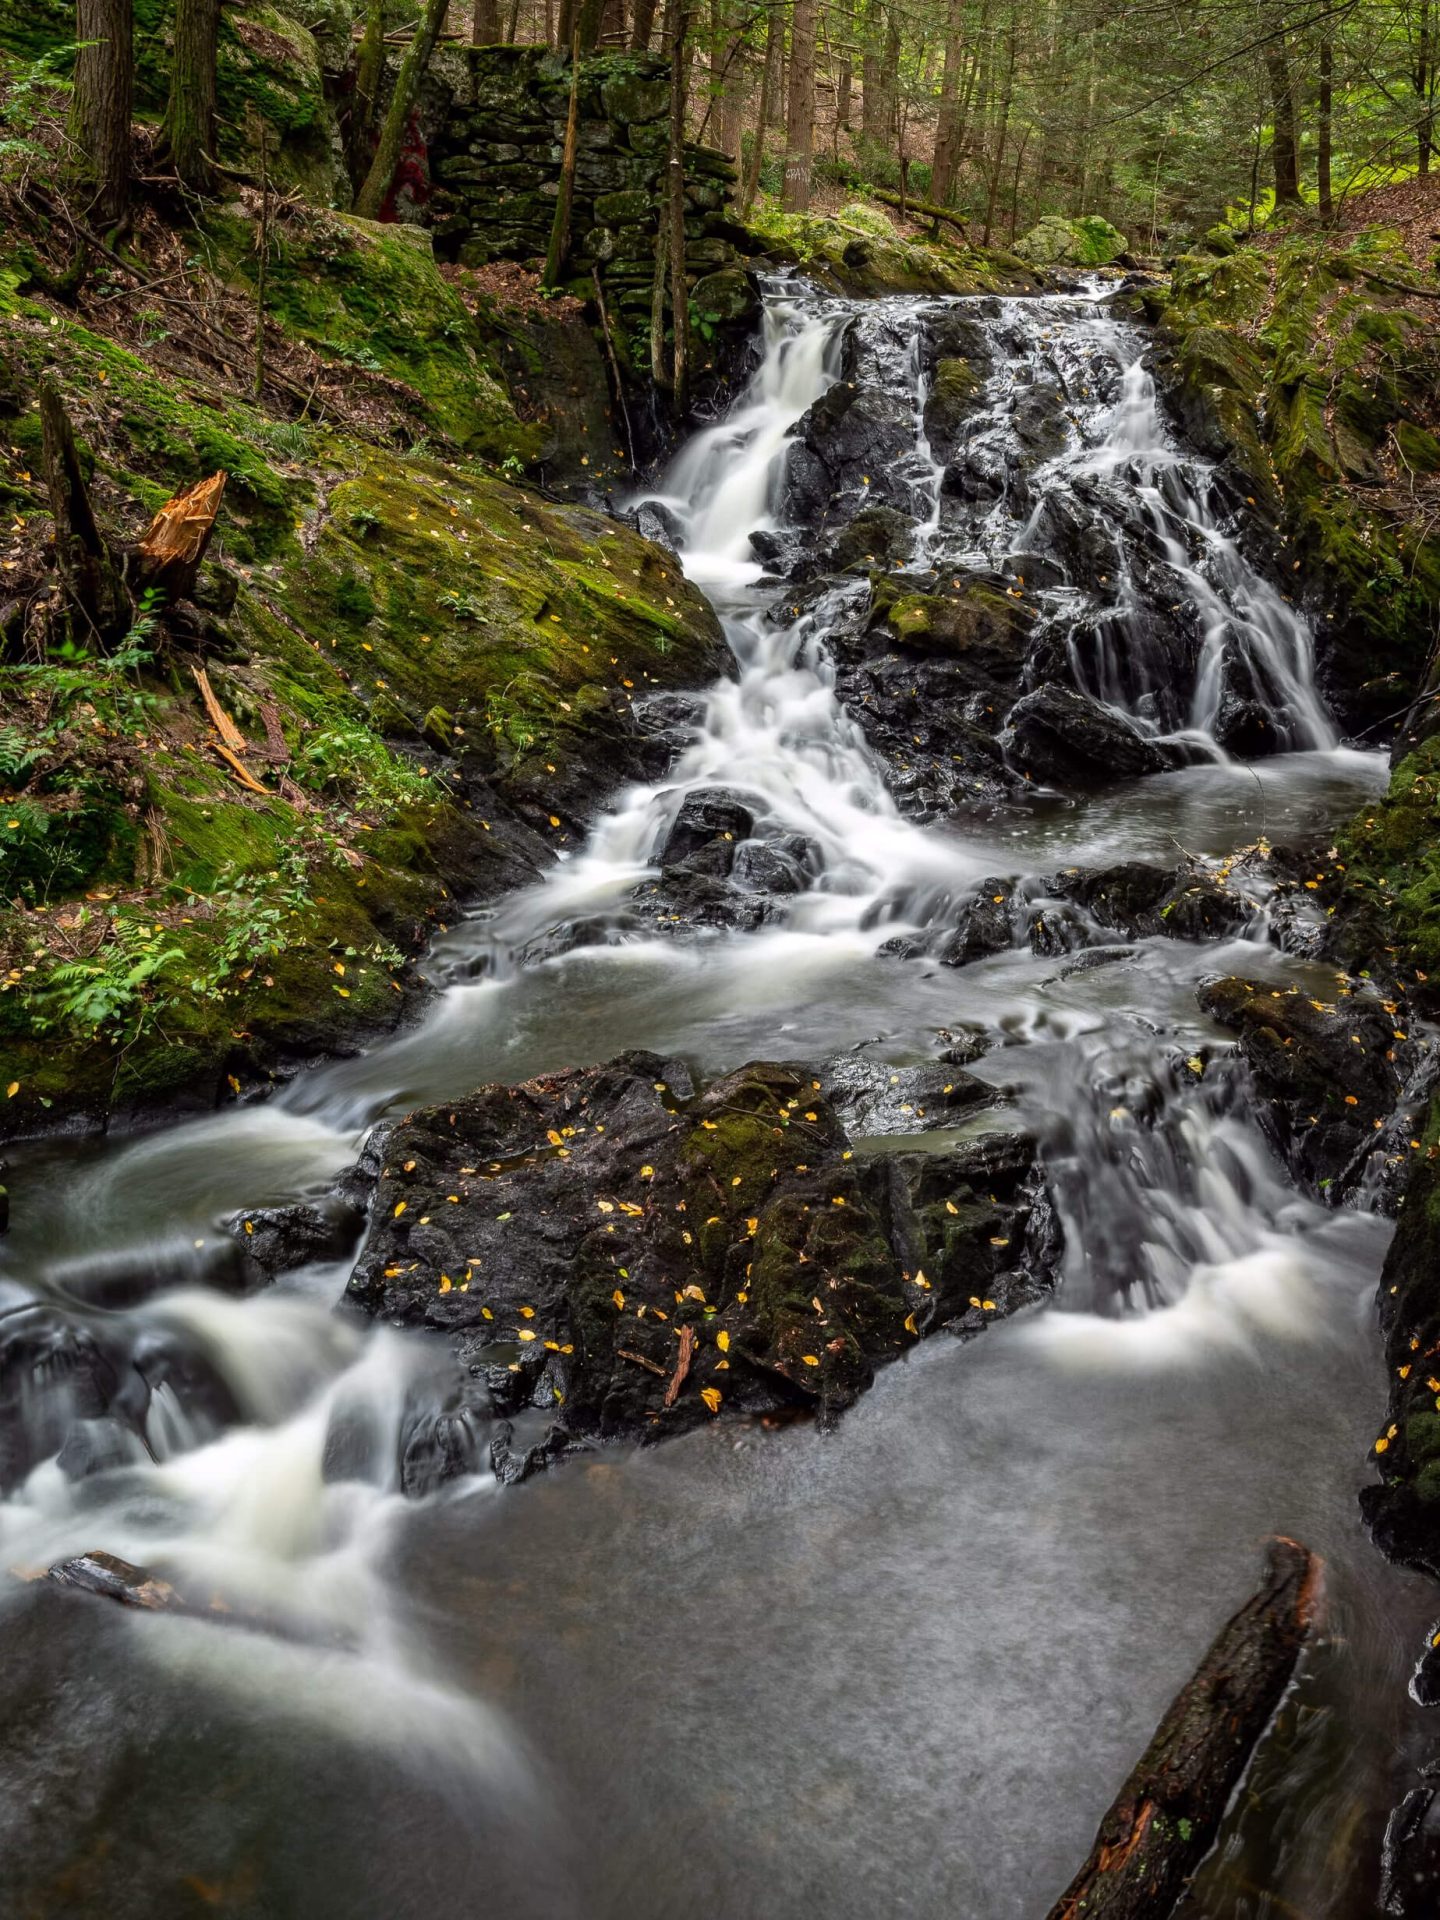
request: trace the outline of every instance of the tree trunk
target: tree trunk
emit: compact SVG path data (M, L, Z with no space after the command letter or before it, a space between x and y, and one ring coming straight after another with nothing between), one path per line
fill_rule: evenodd
M898 136L899 130L898 108L899 104L899 90L898 83L901 48L901 24L899 16L893 9L887 9L885 42L881 73L883 124L881 138L887 141Z
M672 389L676 411L683 416L688 404L689 352L689 303L686 267L684 138L689 66L686 43L689 23L688 0L667 0L667 22L671 30L671 70L669 147L667 165L668 243L673 339L672 364Z
M56 385L48 375L41 378L39 389L43 466L53 521L56 564L64 589L85 630L104 647L123 636L133 621L133 605L110 549L97 524L87 492L70 422Z
M472 42L476 45L491 45L501 42L501 29L499 0L474 0L472 31Z
M786 211L807 211L810 205L815 104L815 52L816 0L794 0L791 35L791 52L786 117L786 148L781 204Z
M1300 202L1298 144L1293 86L1288 54L1283 35L1278 33L1266 41L1264 55L1270 86L1273 123L1272 157L1277 208Z
M867 0L863 22L861 137L867 144L879 144L884 140L887 117L884 108L884 93L880 53L880 42L883 29L883 10L879 0Z
M575 29L578 34L579 53L582 57L593 53L599 44L605 9L605 0L580 0L575 21Z
M748 217L758 190L763 161L766 132L775 108L775 93L783 28L775 14L768 15L766 48L759 97L757 120L752 147L745 173L741 203L742 218Z
M1331 26L1328 20L1321 25L1318 55L1317 154L1317 182L1319 209L1322 220L1329 225L1334 219L1332 172L1333 146L1333 40Z
M1000 102L995 148L990 166L982 245L990 244L1004 161L1013 96L1017 52L1015 24L1012 17L1007 44L1007 62L1003 93Z
M930 198L936 205L947 206L952 201L958 172L961 127L960 70L965 57L963 40L964 0L951 0L945 40L943 73L932 162Z
M558 284L567 260L570 242L570 230L578 152L579 97L581 29L577 20L572 39L570 90L557 199L541 285L551 289Z
M356 75L348 142L352 186L356 191L363 182L371 160L379 98L384 68L384 0L367 0L365 25L357 58Z
M1193 1677L1174 1700L1146 1750L1102 1822L1089 1860L1051 1911L1047 1920L1165 1920L1182 1896L1191 1875L1212 1844L1230 1798L1283 1695L1318 1610L1321 1564L1306 1549L1286 1539L1271 1542L1265 1583L1218 1634Z
M76 53L70 123L71 136L82 158L82 175L90 195L84 215L105 232L128 224L131 170L131 121L134 65L133 42L133 0L76 0Z
M623 47L626 40L627 26L625 0L605 0L601 16L599 38L602 43L613 48Z
M362 217L378 220L390 190L408 122L446 16L448 0L427 0L426 8L401 67L371 164L355 201L354 212Z
M854 8L848 4L839 8L838 29L844 43L836 50L836 131L849 131L853 82L853 68L852 47L855 31Z
M177 0L174 33L174 50L168 100L161 132L161 152L172 164L181 183L198 195L213 193L215 178L213 159L217 90L216 71L220 0Z
M1419 0L1417 59L1414 85L1421 109L1417 125L1418 169L1421 176L1429 175L1431 157L1434 150L1434 114L1433 103L1435 74L1429 0Z
M653 33L658 0L634 0L630 43L632 50L642 52L648 51Z

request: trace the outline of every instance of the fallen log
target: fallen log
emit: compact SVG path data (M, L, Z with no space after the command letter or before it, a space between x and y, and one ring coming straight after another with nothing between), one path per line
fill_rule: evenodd
M865 184L863 190L867 196L899 210L905 217L918 221L924 219L936 223L945 223L957 229L963 239L969 244L968 230L963 219L951 209L909 196L904 197L898 192Z
M1259 1589L1219 1632L1194 1675L1172 1703L1150 1743L1102 1821L1090 1856L1046 1920L1166 1920L1213 1841L1232 1793L1282 1697L1318 1611L1322 1563L1304 1547L1280 1537L1269 1544L1266 1578Z

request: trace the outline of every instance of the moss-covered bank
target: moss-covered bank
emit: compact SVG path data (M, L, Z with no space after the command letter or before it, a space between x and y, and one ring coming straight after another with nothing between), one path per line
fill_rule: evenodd
M248 397L248 368L201 371L171 313L109 333L102 304L77 312L25 291L24 269L0 256L0 438L8 529L0 607L0 1131L11 1135L70 1116L89 1120L184 1092L207 1102L303 1053L349 1045L399 1016L414 978L407 962L457 904L538 874L615 784L649 764L632 708L647 690L703 685L727 658L715 619L666 554L598 512L548 501L499 475L519 470L535 441L495 373L489 344L421 244L332 216L309 216L277 239L270 352L310 351L319 419ZM34 389L48 369L66 397L104 525L132 539L174 490L221 467L230 478L194 609L142 623L120 662L106 662L68 628L51 567ZM246 738L250 791L221 756L192 672L203 659L219 703ZM248 290L243 219L225 215L197 241L224 281Z

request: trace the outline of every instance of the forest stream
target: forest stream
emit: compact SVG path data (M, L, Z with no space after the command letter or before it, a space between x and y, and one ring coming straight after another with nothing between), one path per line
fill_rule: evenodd
M1385 1385L1372 1301L1391 1226L1362 1203L1332 1211L1301 1195L1262 1138L1231 1041L1196 1002L1200 984L1231 974L1324 997L1335 971L1308 956L1304 907L1277 904L1256 844L1316 843L1386 785L1385 756L1343 747L1316 685L1311 630L1250 548L1213 469L1162 416L1141 327L1113 315L1101 284L1041 297L843 299L773 278L754 378L726 417L697 430L638 509L673 529L685 569L722 618L736 668L680 719L689 737L667 777L623 793L544 882L456 922L432 944L424 1019L368 1053L305 1070L272 1097L143 1133L21 1146L10 1159L11 1231L0 1243L0 1304L35 1327L29 1389L7 1408L0 1560L31 1572L101 1549L207 1599L207 1615L77 1605L43 1579L6 1588L0 1826L13 1912L150 1914L152 1881L193 1885L196 1910L376 1919L495 1911L518 1920L672 1920L675 1915L1038 1919L1083 1858L1100 1815L1216 1629L1252 1588L1264 1540L1293 1534L1325 1560L1326 1622L1182 1913L1351 1920L1372 1914L1382 1831L1421 1717L1405 1686L1435 1605L1429 1585L1380 1558L1356 1507ZM484 1423L467 1414L475 1470L427 1488L401 1472L449 1358L439 1337L337 1314L353 1258L311 1261L248 1296L227 1287L227 1215L324 1197L387 1115L642 1047L705 1082L749 1061L856 1062L881 1079L935 1061L960 1035L995 1104L928 1130L907 1112L856 1134L856 1156L938 1150L1000 1126L1038 1138L1055 1269L1042 1296L970 1339L933 1338L892 1364L839 1423L714 1421L656 1448L596 1447L510 1489L488 1471ZM860 576L791 585L786 556L818 531L795 428L846 377L903 400L907 440L859 484L905 506L918 533L895 578L981 577L1001 584L1158 770L1088 793L1043 790L919 823L847 703L831 637L854 629ZM1054 876L1184 858L1242 893L1244 912L1213 939L1107 933ZM654 885L683 806L718 790L748 810L736 849L753 923L702 926ZM953 489L925 426L937 330L963 328L987 372L959 454L970 483ZM135 1358L145 1403L96 1414L72 1362L75 1349ZM1036 394L1051 394L1055 444L1017 465L1014 439ZM978 906L1002 908L1003 934L957 966L950 944ZM1284 748L1256 760L1226 749L1248 726ZM1196 642L1183 656L1163 635L1182 604Z

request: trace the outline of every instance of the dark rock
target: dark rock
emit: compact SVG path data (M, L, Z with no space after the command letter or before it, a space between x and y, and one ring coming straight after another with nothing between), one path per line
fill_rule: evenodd
M1024 696L1008 713L1006 740L1011 761L1037 781L1067 789L1090 790L1161 771L1176 763L1160 744L1142 735L1125 717L1072 687L1050 683Z
M1228 977L1202 986L1198 997L1203 1010L1235 1033L1260 1101L1260 1123L1294 1172L1311 1189L1337 1204L1365 1182L1378 1199L1392 1191L1409 1152L1395 1153L1397 1134L1403 1144L1420 1124L1424 1081L1435 1077L1427 1043L1412 1039L1378 998L1351 992L1328 1004L1308 997L1295 987L1284 991L1256 981Z
M647 500L639 503L627 516L640 534L673 553L678 553L683 542L684 532L682 524L674 511L658 500Z
M916 526L911 518L892 507L877 505L860 512L842 529L833 542L828 559L829 568L839 571L855 568L889 567L910 559Z
M127 1562L105 1551L95 1550L51 1567L46 1577L59 1585L82 1591L146 1611L185 1611L173 1587L147 1569Z
M965 425L977 410L983 397L984 379L969 359L956 356L944 358L938 362L925 403L924 424L933 455L938 461L947 462L953 458Z
M1028 1141L1016 1134L947 1154L857 1158L818 1078L792 1066L747 1066L696 1096L679 1066L634 1053L602 1067L547 1076L514 1088L492 1087L402 1121L393 1135L367 1244L350 1283L350 1300L375 1314L448 1331L475 1380L501 1388L495 1411L511 1422L526 1408L545 1417L538 1452L497 1431L496 1460L502 1472L529 1472L583 1435L661 1437L728 1411L809 1407L830 1418L852 1402L880 1363L905 1349L921 1329L948 1322L972 1330L1044 1289L1053 1268L1054 1235Z
M1429 1920L1440 1908L1440 1810L1434 1786L1419 1784L1406 1793L1389 1817L1382 1842L1379 1896L1381 1913L1405 1920Z
M728 874L733 861L736 844L750 837L755 822L747 797L733 789L709 788L695 790L685 797L659 853L659 864L668 869L684 862L693 869L717 875ZM703 867L696 867L697 856L703 856Z
M299 1202L277 1207L242 1210L223 1219L220 1226L267 1277L315 1262L340 1260L352 1251L363 1224L363 1214L336 1196L319 1203Z
M851 1053L820 1069L821 1090L852 1136L910 1134L947 1126L996 1101L995 1090L973 1076L943 1065L899 1067Z
M989 879L980 882L974 895L962 908L955 928L938 949L936 956L945 966L959 966L1011 948L1017 944L1012 913L1014 897L1013 883L1007 880Z

